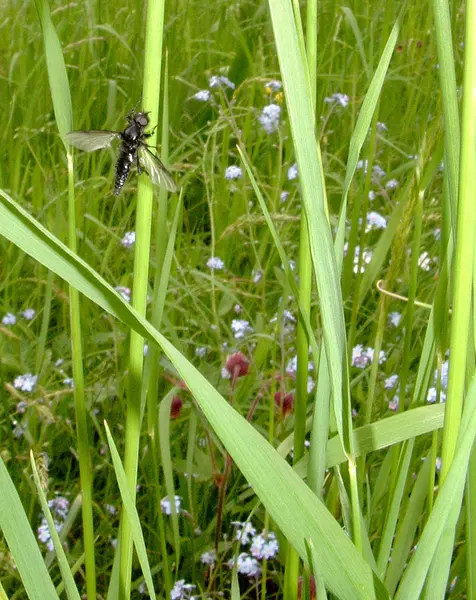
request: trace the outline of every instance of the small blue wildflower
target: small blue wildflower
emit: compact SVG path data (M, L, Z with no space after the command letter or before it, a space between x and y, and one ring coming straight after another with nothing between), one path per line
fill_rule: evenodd
M209 269L219 270L223 269L225 265L223 261L218 257L210 257L207 262L206 265Z
M234 90L235 88L235 84L229 80L226 76L222 75L216 76L218 75L213 75L209 80L209 87L213 89L223 87L227 87Z
M230 180L236 180L242 177L243 175L242 170L239 166L235 165L230 165L232 166L227 167L225 171L225 179Z
M271 134L278 130L280 121L281 109L280 105L274 104L270 104L265 106L262 111L258 118L266 133Z
M199 91L195 93L192 97L194 99L202 102L206 102L210 100L211 96L211 92L208 90L199 90Z

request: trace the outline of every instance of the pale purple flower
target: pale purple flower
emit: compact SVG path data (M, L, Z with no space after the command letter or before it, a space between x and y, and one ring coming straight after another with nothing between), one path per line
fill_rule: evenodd
M13 313L9 312L5 314L5 315L2 319L2 324L6 326L15 325L17 320L16 316Z
M63 380L63 384L66 386L72 388L70 389L74 389L74 379L72 378L66 378Z
M207 351L207 348L205 347L197 347L195 350L195 355L200 358L202 358L206 355Z
M420 256L418 260L418 266L423 270L427 272L430 271L431 265L431 259L429 253L425 250Z
M388 404L389 410L393 411L397 411L399 406L399 398L396 394Z
M130 303L131 299L131 292L130 288L123 286L116 286L115 289L126 302Z
M289 192L287 191L282 191L280 195L280 200L283 204L287 200L289 196Z
M250 552L252 556L260 560L268 560L274 557L279 552L279 544L273 531L266 534L264 530L263 532L253 538L250 547Z
M373 181L378 180L384 177L385 177L386 173L379 165L374 165L372 169L373 177Z
M235 89L235 84L229 80L226 76L222 75L213 75L209 80L209 87L213 89L216 88L227 87L231 89Z
M395 179L391 179L385 184L386 189L393 190L397 187L399 182Z
M170 500L169 500L168 496L167 496L160 501L161 507L162 512L167 515L171 515L172 513L172 509ZM175 505L176 513L180 513L182 499L179 495L175 495Z
M239 166L235 165L231 165L226 168L225 173L225 179L230 180L235 180L240 179L243 175L242 170Z
M395 327L397 327L400 323L402 317L401 313L395 311L390 313L389 312L388 317L389 323Z
M26 309L19 314L24 317L27 321L31 321L36 315L36 310L32 308L28 308Z
M238 556L237 563L237 569L240 574L246 575L249 577L257 577L260 575L261 571L259 564L256 558L250 556L246 553L242 553Z
M210 257L205 265L209 268L215 270L219 270L223 269L225 265L223 261L218 257Z
M330 96L331 97L326 97L324 100L325 103L332 104L337 104L344 108L348 105L349 101L349 97L345 94L339 93L335 93Z
M191 591L197 586L190 584L185 584L185 580L183 579L175 582L174 586L170 592L170 600L182 600L191 599Z
M257 284L261 280L263 275L262 271L258 270L253 270L252 275L252 280L254 284Z
M124 248L129 248L133 246L136 240L136 235L135 231L129 231L131 232L126 232L124 236L121 241L122 246L126 247Z
M105 504L105 508L108 513L113 516L117 513L117 509L114 505L110 504Z
M209 90L201 90L197 92L191 97L194 99L203 102L207 102L209 99L210 101L211 93Z
M216 561L216 550L212 549L201 554L201 562L206 565L214 565Z
M19 389L24 392L32 392L36 385L38 379L38 375L32 375L31 373L27 373L16 377L13 384L16 389Z
M371 190L370 190L368 194L368 197L370 201L372 201L374 200L376 196L375 191Z
M377 212L372 211L368 213L366 218L367 222L366 230L367 232L373 229L383 229L387 227L387 222L385 218Z
M352 351L352 358L351 362L352 366L363 369L369 365L373 361L374 357L374 349L369 347L364 349L363 345L359 344L354 347ZM379 365L386 361L387 358L385 353L382 349L379 354Z
M266 133L270 134L274 133L278 129L280 121L281 111L281 107L276 104L270 104L265 106L262 111L258 118L259 122L263 127Z
M247 521L248 522L241 522L232 522L232 524L236 529L234 538L236 541L240 541L241 545L246 545L250 543L250 538L256 535L256 530L253 526L251 522Z
M249 322L245 320L239 319L233 319L231 324L231 328L233 332L235 339L242 339L246 334L254 332L250 326Z
M288 180L293 180L297 179L299 174L298 171L297 163L295 163L288 168L287 175Z
M281 90L282 88L282 84L280 81L276 80L272 80L267 83L264 84L265 88L269 88L272 92L277 92Z
M398 381L398 374L395 374L390 376L384 380L384 388L387 389L391 389L395 387L397 385Z

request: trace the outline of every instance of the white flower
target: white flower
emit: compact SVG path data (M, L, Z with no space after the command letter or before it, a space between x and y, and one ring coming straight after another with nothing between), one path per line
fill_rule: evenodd
M160 501L161 507L162 512L167 515L171 515L172 513L171 503L169 500L168 496L167 496ZM176 513L179 513L181 508L181 504L182 498L176 494L175 499L175 505Z
M206 347L197 347L195 350L195 355L200 358L203 358L206 354L207 350Z
M216 560L216 554L215 550L211 550L205 552L201 554L201 562L206 565L214 565Z
M208 90L200 90L191 97L194 99L203 102L207 102L210 98L212 93Z
M391 190L395 189L398 185L398 180L394 179L392 179L388 181L385 186L387 190L388 189Z
M106 511L111 515L115 515L117 513L117 509L114 505L110 504L106 504L105 507Z
M235 89L235 84L229 80L226 76L222 75L216 76L218 75L213 75L209 80L209 87L213 89L223 87L227 87L231 89Z
M190 584L185 584L185 580L183 579L175 583L173 588L170 592L170 596L171 600L184 600L190 598L190 592L197 586Z
M315 383L313 378L311 377L313 376L308 376L307 385L307 392L309 395L313 391L315 387Z
M440 240L441 238L441 228L437 227L438 228L435 228L433 232L433 237L434 235L435 240Z
M385 218L381 215L374 211L368 213L366 218L367 222L366 230L367 232L374 228L377 229L381 228L382 229L386 228L387 222Z
M27 308L27 309L20 313L27 321L31 321L36 315L36 310L31 308Z
M32 375L31 373L27 373L16 377L13 384L16 389L19 389L24 392L32 392L36 385L38 379L38 375Z
M289 196L289 192L287 191L282 191L280 195L280 201L283 203L287 200Z
M388 317L389 323L395 327L398 327L402 317L401 313L397 312L392 312L388 314Z
M210 257L207 262L206 265L208 268L216 270L220 270L224 268L224 262L218 257Z
M72 378L65 378L63 381L63 383L64 385L69 387L72 389L74 389L74 379Z
M293 180L297 178L299 173L298 174L298 170L297 163L295 163L288 168L287 176L288 180Z
M428 251L424 251L420 256L418 260L418 265L422 270L426 271L430 271L431 265L431 260Z
M372 201L374 200L376 196L375 191L371 190L370 189L368 196L369 200Z
M2 324L6 326L13 325L15 325L17 320L15 315L12 313L8 312L2 319Z
M280 119L281 111L281 107L276 104L270 104L265 106L262 111L258 118L259 121L267 133L271 134L278 130Z
M236 180L242 177L243 176L241 167L234 165L230 165L232 166L227 167L225 171L225 179L230 180Z
M250 326L248 321L239 319L233 319L231 324L231 328L234 334L235 339L240 339L244 338L245 334L254 332Z
M345 108L348 105L349 101L349 97L345 94L339 93L335 93L330 96L331 97L326 97L324 100L325 103L331 104L335 103Z
M377 122L377 130L380 132L384 132L388 130L387 126L382 122Z
M126 232L124 236L121 241L121 243L124 247L129 248L133 246L136 240L136 235L135 231L129 231L131 232Z

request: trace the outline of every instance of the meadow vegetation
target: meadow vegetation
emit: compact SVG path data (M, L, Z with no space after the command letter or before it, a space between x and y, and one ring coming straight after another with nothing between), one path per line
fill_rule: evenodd
M474 18L472 2L447 8L440 3L323 2L245 1L176 0L163 6L161 2L32 3L7 0L0 5L0 319L0 598L145 598L344 598L475 598L472 443L475 435L474 318L471 302L474 233L475 109L463 95L463 76L470 89L476 57L464 24ZM126 115L139 102L158 126L153 142L181 189L175 195L153 188L146 174L131 176L119 198L112 195L116 148L83 154L68 147L63 134L72 129L124 129Z

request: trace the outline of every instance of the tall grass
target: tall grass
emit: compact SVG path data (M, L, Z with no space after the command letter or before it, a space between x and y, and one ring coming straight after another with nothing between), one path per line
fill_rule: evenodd
M0 525L5 539L1 554L3 592L13 598L97 597L120 598L153 597L316 598L421 598L458 598L474 596L472 448L476 432L474 372L473 257L475 152L473 2L461 13L442 1L416 6L307 4L270 0L269 5L179 2L169 5L153 0L146 7L85 4L50 7L39 1L38 18L29 5L6 4L1 49L8 58L3 76L11 100L1 113L0 215L2 432ZM181 183L181 194L156 193L146 175L131 179L118 200L109 195L114 154L106 151L74 157L60 140L73 127L118 130L143 89L142 105L161 132L160 155ZM249 525L264 530L262 539L279 541L279 553L253 559L244 531ZM73 500L67 518L58 523L57 501ZM264 127L264 107L280 115L270 131ZM136 231L133 250L120 245L125 232ZM383 214L385 227L376 231L371 210ZM17 377L24 372L38 375L30 387ZM217 556L204 565L200 556L214 548ZM60 529L44 546L46 527ZM462 111L458 105L457 85L462 84ZM299 177L286 177L295 161ZM401 325L390 325L398 310Z

